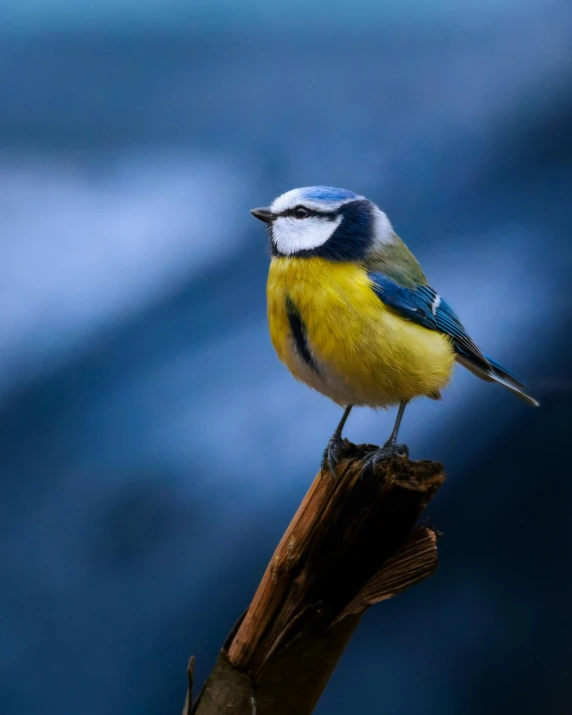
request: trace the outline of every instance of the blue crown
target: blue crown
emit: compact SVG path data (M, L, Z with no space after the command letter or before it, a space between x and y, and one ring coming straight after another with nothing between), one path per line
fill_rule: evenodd
M301 196L306 199L312 200L337 202L349 199L357 198L357 195L351 191L345 189L327 186L312 186L301 189Z

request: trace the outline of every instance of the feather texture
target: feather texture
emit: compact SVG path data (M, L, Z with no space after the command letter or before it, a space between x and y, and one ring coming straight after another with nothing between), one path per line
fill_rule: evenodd
M470 337L450 305L428 284L417 286L413 288L403 286L379 272L369 272L373 290L383 303L393 309L406 319L417 323L429 329L442 333L450 338L459 362L483 380L498 382L529 404L537 406L538 402L526 393L524 384L511 372L495 361L485 356Z
M421 396L437 397L448 382L453 371L455 356L450 339L442 334L407 320L382 303L373 290L366 270L358 263L331 262L323 258L295 258L278 257L272 259L267 287L268 315L272 342L280 359L286 364L295 377L342 405L351 404L384 407ZM294 310L304 328L304 344L302 349L289 316ZM306 356L310 356L315 370Z
M427 281L419 263L405 244L393 231L391 240L374 241L371 245L364 263L368 271L381 274L386 276L402 286L412 288L425 285Z
M272 342L280 358L297 378L343 405L355 404L381 407L425 395L436 399L450 378L455 360L484 380L497 382L529 404L538 404L514 374L484 354L471 338L450 305L429 285L417 260L396 234L386 214L364 197L336 187L316 186L295 189L278 197L268 209L252 212L268 225L273 257L267 286L268 314Z

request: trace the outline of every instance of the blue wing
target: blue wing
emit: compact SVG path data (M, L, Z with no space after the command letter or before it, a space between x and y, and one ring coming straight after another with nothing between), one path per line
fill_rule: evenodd
M371 272L369 276L373 284L373 290L381 301L407 319L428 328L447 335L451 338L455 351L462 354L483 369L490 370L491 366L488 360L468 335L454 311L446 301L440 297L436 291L428 285L419 286L413 289L402 286L386 276L377 272Z
M448 336L451 340L459 362L483 379L499 382L530 404L538 404L534 399L525 393L525 387L515 375L498 363L484 355L467 333L456 314L447 302L429 285L420 285L414 288L407 288L378 272L370 272L368 276L372 282L372 288L381 301L406 319Z

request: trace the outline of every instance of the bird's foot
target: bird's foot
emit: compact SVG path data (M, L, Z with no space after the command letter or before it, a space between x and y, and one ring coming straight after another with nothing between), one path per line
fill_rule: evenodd
M330 439L323 453L321 464L322 471L329 469L333 477L335 477L335 471L339 462L339 458L344 446L344 440L340 437L334 434Z
M361 473L362 475L370 471L373 473L375 467L379 462L390 459L395 456L408 457L408 447L404 444L387 443L382 447L371 452L364 457Z

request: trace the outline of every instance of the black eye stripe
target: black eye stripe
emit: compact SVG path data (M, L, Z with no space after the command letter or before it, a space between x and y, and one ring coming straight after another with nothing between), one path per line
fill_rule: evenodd
M310 208L302 204L298 204L292 208L285 210L281 213L275 214L276 218L281 217L292 217L296 218L295 213L296 209L303 208L307 211L307 216L304 218L313 217L321 217L332 221L338 218L342 214L356 203L363 203L362 199L354 199L356 200L347 201L338 208L332 211L322 211Z
M360 199L345 204L335 211L329 212L321 212L309 209L311 215L333 220L343 215L343 217L328 240L323 244L313 249L301 249L290 255L300 258L321 257L334 262L361 261L365 260L375 238L375 217L373 208L369 201ZM270 227L272 256L284 256L274 241L272 231L272 224ZM290 211L285 211L275 216L290 216Z
M307 211L307 215L303 218L314 217L320 217L325 218L329 220L334 220L340 215L341 211L340 209L331 212L327 212L311 209L307 207L302 207ZM298 218L295 214L296 209L301 207L297 206L286 210L276 215L276 217L289 217Z

